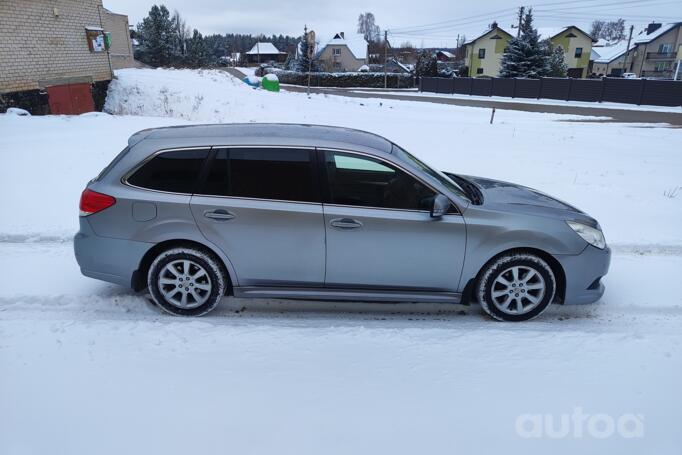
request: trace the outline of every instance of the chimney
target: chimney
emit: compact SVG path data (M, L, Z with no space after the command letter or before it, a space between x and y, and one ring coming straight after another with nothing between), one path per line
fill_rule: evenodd
M652 22L648 24L646 31L647 35L648 35L659 29L662 25L663 24L659 23Z
M490 26L491 30L493 30L497 28L498 28L498 24L495 20Z
M345 39L345 35L344 32L340 32L340 35L342 39ZM660 24L659 25L660 27Z

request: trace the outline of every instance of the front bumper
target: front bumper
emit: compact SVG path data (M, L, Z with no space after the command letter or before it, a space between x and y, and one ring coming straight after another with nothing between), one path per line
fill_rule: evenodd
M603 249L599 249L589 245L579 255L556 255L555 257L564 269L566 281L564 301L565 304L586 304L595 302L601 298L605 291L605 287L601 280L608 272L611 258L611 249L607 246Z
M74 252L82 274L89 277L129 287L133 286L132 280L133 274L138 268L144 255L154 245L150 243L96 236L87 219L82 217L80 221L80 229L74 238Z

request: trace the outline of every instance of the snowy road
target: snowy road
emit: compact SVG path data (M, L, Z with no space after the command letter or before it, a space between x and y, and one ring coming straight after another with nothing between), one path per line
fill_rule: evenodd
M522 324L498 324L483 316L478 307L274 301L225 299L219 310L200 320L179 319L159 313L140 295L80 276L69 243L0 243L1 268L4 283L0 300L0 404L0 446L3 453L31 453L34 448L63 447L53 453L123 453L134 443L136 453L223 453L226 448L252 453L295 453L324 451L328 453L407 453L437 451L499 451L511 444L530 453L546 451L600 453L618 448L625 453L643 453L653 445L662 453L674 453L682 444L679 430L682 302L675 289L656 284L675 281L682 266L682 255L614 253L613 268L606 281L609 291L599 305L554 307L537 320ZM516 433L516 421L523 413L570 414L577 407L588 413L644 415L644 438L626 439L616 436L595 442L595 438L525 439Z
M682 269L682 130L654 125L598 124L591 118L499 110L494 125L489 124L489 110L423 103L258 92L218 71L125 70L111 89L109 103L114 115L24 117L0 116L0 454L54 455L144 453L296 453L560 453L679 454L682 449L682 297L679 274ZM598 218L614 251L605 296L595 305L553 307L536 320L521 324L498 324L483 316L479 307L276 301L225 299L218 310L201 319L179 319L159 313L139 294L80 276L69 241L77 227L77 200L84 185L123 148L129 135L142 128L197 122L229 122L276 121L323 123L368 129L388 137L442 169L515 181L563 198ZM636 422L635 427L617 428L621 421Z

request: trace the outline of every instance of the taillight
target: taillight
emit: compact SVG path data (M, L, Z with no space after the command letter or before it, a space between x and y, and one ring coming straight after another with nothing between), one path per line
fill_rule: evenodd
M114 197L104 194L96 192L86 188L81 195L80 204L80 216L87 216L101 211L115 204L116 200Z

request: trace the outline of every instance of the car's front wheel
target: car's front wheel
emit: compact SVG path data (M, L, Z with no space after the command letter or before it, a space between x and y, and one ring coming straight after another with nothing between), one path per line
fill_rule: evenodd
M532 254L524 253L511 253L497 258L486 265L482 271L477 287L478 299L486 313L496 319L504 321L525 321L533 318L545 311L552 301L556 290L556 279L551 267L541 258Z
M226 278L220 263L213 255L196 248L186 247L177 247L165 251L158 255L151 265L148 272L148 287L154 303L166 312L180 316L201 316L214 309L218 304L225 293L226 285Z

